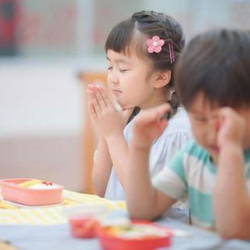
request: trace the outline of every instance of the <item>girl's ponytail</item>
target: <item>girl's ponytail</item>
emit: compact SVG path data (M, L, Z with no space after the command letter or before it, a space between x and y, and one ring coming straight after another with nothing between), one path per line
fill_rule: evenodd
M177 92L175 91L177 90L171 89L170 92L170 98L168 102L170 105L172 109L171 116L169 117L171 117L176 113L178 108L180 105L180 103Z

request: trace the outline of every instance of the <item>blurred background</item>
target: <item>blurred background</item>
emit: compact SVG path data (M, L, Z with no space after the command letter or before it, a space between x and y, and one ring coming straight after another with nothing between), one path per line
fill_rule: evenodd
M105 72L107 66L103 49L106 36L115 24L128 17L136 11L145 10L153 10L163 12L176 18L183 26L187 40L199 32L215 27L250 28L250 0L125 0L0 0L0 179L5 178L27 177L44 179L60 183L68 189L78 191L84 191L84 184L83 171L84 165L83 142L85 141L84 132L86 120L84 85L77 76L81 72Z

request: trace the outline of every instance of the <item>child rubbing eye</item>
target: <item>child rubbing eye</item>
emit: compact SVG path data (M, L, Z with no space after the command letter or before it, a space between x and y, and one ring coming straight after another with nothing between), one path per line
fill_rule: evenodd
M128 209L131 217L139 219L154 219L158 217L183 195L187 194L188 196L192 224L210 230L216 230L223 238L250 238L250 232L250 98L250 33L242 30L221 29L206 32L193 38L182 53L177 64L176 73L176 84L179 96L190 118L193 135L195 140L187 143L168 165L152 181L148 172L149 160L149 149L153 141L162 133L165 122L159 119L167 109L166 105L142 112L135 118L132 130L132 137L129 144L128 171L126 186L126 194Z

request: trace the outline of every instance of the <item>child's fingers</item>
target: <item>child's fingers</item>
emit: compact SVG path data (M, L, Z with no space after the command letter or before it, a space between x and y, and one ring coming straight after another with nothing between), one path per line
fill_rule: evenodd
M88 102L92 100L94 97L95 99L95 96L92 90L87 89L86 93L87 99Z
M131 109L126 109L122 111L122 115L125 120L129 119L129 118L132 113L134 109L135 108L129 108Z
M95 118L98 118L101 114L103 110L107 105L105 100L104 97L105 93L102 87L97 85L89 84L87 90L87 96L88 100L91 104L91 106L95 113Z
M87 91L91 97L91 94L96 100L99 103L100 107L105 107L107 106L106 95L104 90L102 86L98 85L95 85L92 84L88 85Z
M113 104L110 99L106 92L102 86L96 86L96 89L95 89L97 97L98 97L98 100L101 106L107 107L108 105L109 107L112 106L113 108Z
M172 110L169 104L164 104L160 106L159 106L156 111L156 113L157 119L162 120L168 120L170 119Z
M99 88L99 92L103 93L102 94L102 97L104 101L107 106L113 106L113 105L109 97L103 88Z
M161 119L159 123L158 121L158 126L161 132L162 131L164 130L164 127L165 129L168 123L168 120L166 119L162 119L162 121Z
M94 91L98 88L104 88L100 85L94 84L88 84L87 87L88 90L90 90Z
M210 125L211 123L211 128L215 130L217 132L219 131L221 124L220 126L221 122L221 117L218 110L214 112L213 112L211 116L211 120Z
M93 88L93 84L88 84L87 87L87 91L90 90L94 89Z
M95 111L96 116L99 116L101 114L102 110L101 104L99 102L98 98L96 94L93 94L92 98L91 96L90 102Z
M92 84L88 84L90 85L87 85L87 90L86 88L87 95L91 96L95 95L96 87L96 86Z
M143 111L138 115L138 119L143 123L145 123L156 122L165 124L167 123L167 119L162 119L162 117L167 111L168 113L170 109L171 110L169 105L168 104L164 104L157 107L144 111Z
M92 103L88 103L88 107L89 113L92 119L96 120L97 119L97 115L94 105Z
M165 114L171 111L171 108L169 104L164 104L159 106L158 106L151 109L147 110L148 119L153 120L155 120L160 121L165 119L162 119Z
M225 107L220 109L216 112L213 114L213 118L214 124L213 124L215 129L219 130L220 127L227 121L235 121L237 120L237 116L236 118L235 115L234 111L232 111L232 109Z
M95 84L89 84L87 87L87 94L94 96L97 95L98 92L101 93L103 89L103 87Z
M103 90L97 88L95 92L96 98L99 103L101 107L106 107L107 105L106 99L105 98L105 94Z

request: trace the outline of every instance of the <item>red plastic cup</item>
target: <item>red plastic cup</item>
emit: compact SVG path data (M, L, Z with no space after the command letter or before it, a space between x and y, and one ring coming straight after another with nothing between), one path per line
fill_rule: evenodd
M73 217L69 218L69 223L72 235L75 237L80 238L92 238L96 237L97 230L99 226L99 221L95 218L91 217L87 217L75 216L77 217Z

